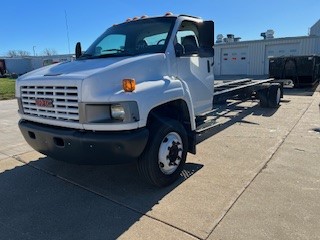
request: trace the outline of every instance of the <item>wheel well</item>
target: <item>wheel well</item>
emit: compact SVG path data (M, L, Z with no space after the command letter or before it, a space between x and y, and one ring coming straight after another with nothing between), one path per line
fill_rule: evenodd
M158 120L164 117L176 120L180 122L182 124L186 131L188 135L188 151L194 154L195 154L196 150L195 151L196 139L195 132L191 130L190 114L189 113L188 107L185 101L184 101L180 99L179 100L175 100L170 102L165 103L152 109L149 114L147 120L147 127L151 125L153 122Z
M191 130L190 117L188 108L186 103L182 100L173 100L175 101L168 102L159 106L156 107L151 110L148 116L147 122L147 126L151 124L154 121L162 117L165 117L173 119L178 121L183 124L183 125L186 129L187 130Z

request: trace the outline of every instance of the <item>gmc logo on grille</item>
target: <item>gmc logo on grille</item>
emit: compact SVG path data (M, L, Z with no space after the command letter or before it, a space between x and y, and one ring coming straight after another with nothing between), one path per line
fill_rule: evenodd
M51 99L35 99L35 102L36 106L43 107L49 107L49 108L53 107L53 100Z

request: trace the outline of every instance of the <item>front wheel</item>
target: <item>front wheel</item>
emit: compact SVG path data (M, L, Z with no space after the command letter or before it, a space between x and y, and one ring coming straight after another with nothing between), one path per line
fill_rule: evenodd
M155 122L149 128L150 131L148 144L139 159L137 165L140 175L150 183L157 186L162 187L169 185L179 178L181 172L186 161L188 141L186 132L181 123L175 120L165 118Z

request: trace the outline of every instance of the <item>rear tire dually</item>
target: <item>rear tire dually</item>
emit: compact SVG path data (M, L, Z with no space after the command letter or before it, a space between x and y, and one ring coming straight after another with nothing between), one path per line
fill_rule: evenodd
M281 91L281 87L279 83L272 83L266 88L260 90L258 94L259 96L260 102L260 106L263 107L276 108L279 106L281 98L282 93Z

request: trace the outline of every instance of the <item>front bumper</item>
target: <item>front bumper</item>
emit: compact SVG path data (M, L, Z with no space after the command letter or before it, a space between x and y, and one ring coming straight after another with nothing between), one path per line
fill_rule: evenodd
M149 131L145 128L130 131L104 132L85 131L72 129L54 127L23 120L19 120L19 127L25 139L31 147L37 151L55 159L67 162L81 164L117 164L135 161L142 153L148 141Z

